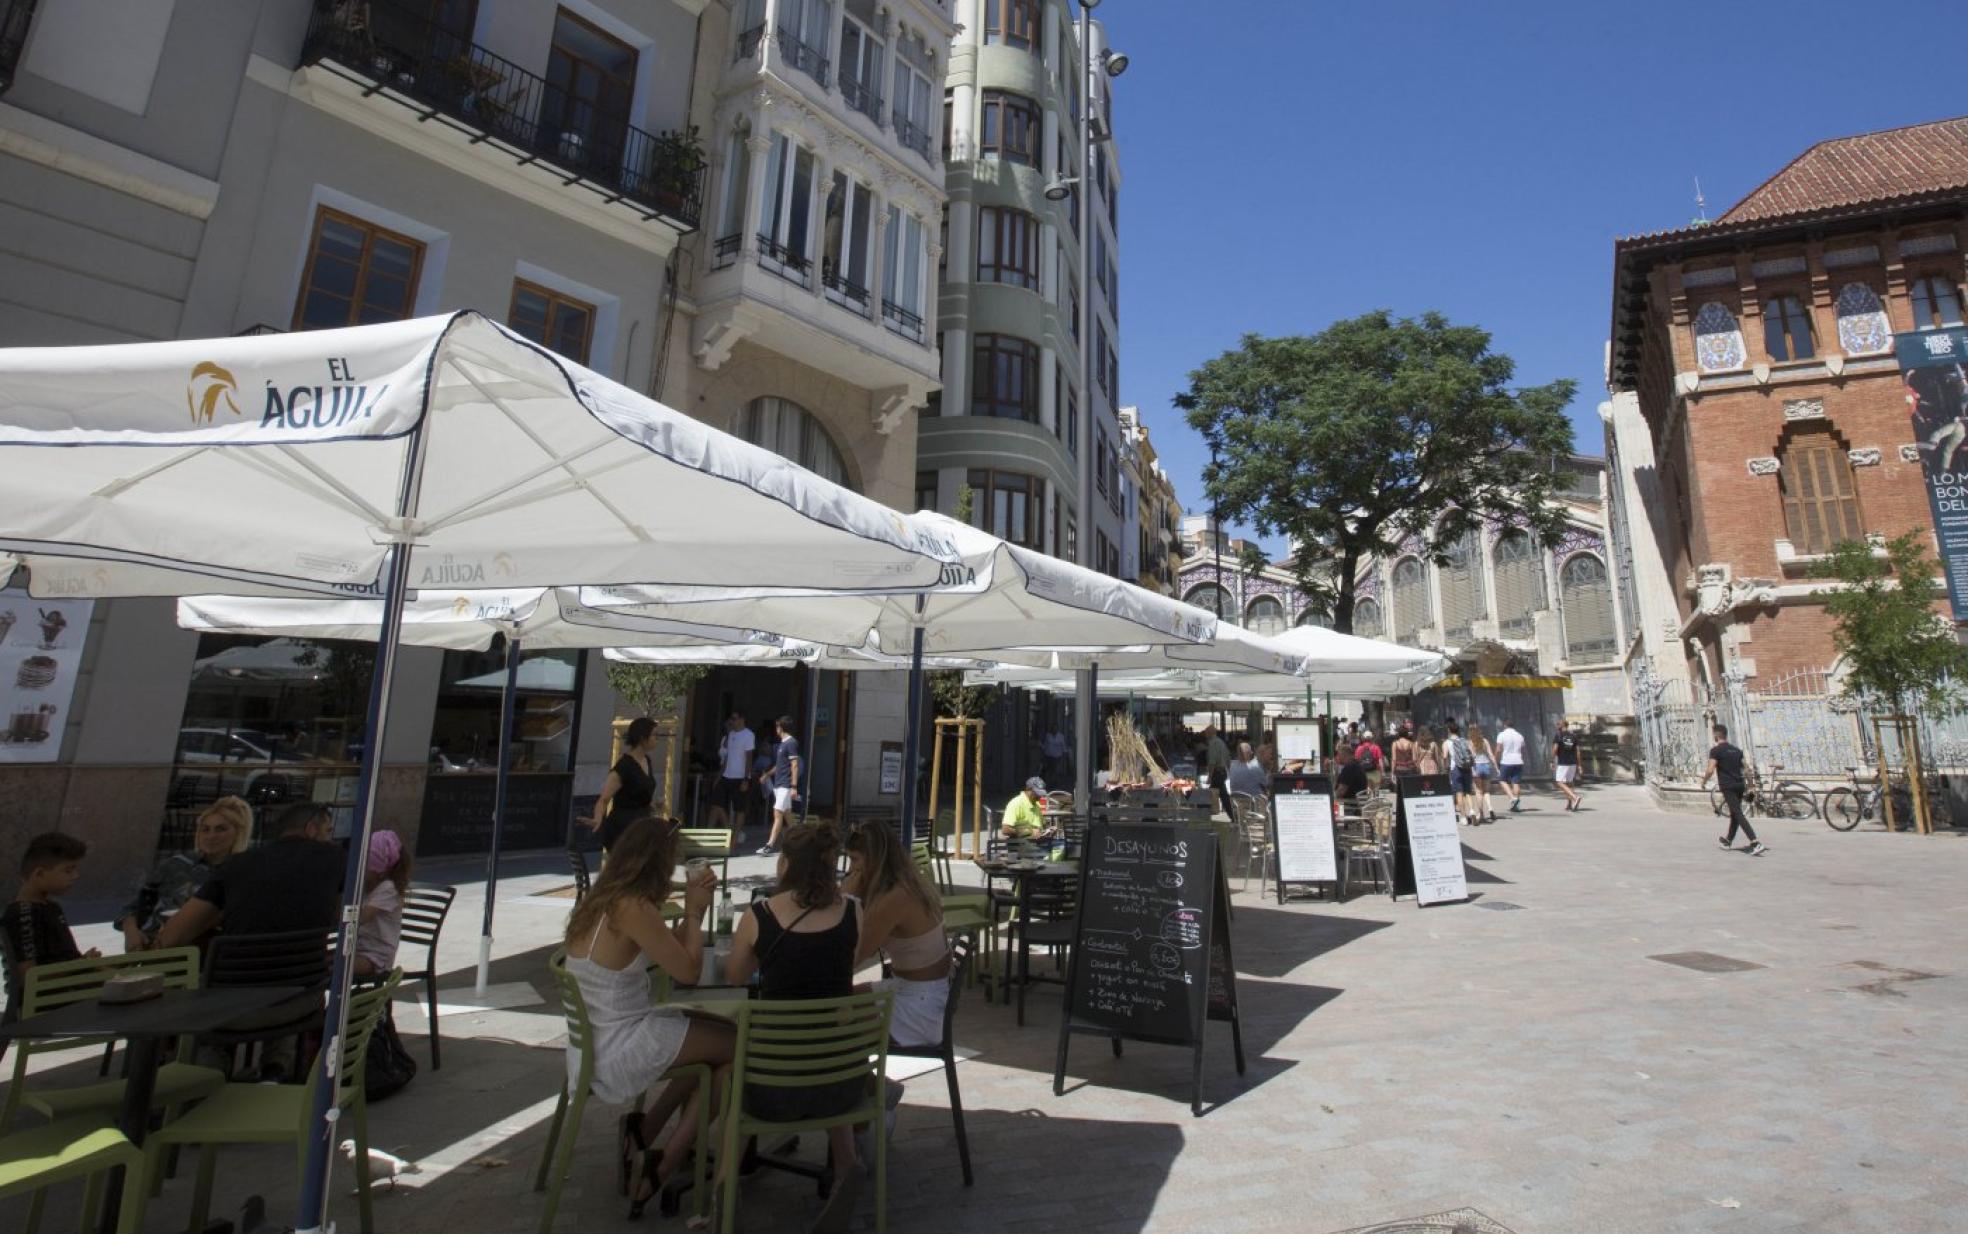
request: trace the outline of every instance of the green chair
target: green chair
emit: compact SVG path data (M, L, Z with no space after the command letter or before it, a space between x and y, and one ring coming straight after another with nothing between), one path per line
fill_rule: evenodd
M319 1081L326 1051L318 1053L304 1085L228 1083L197 1106L148 1136L143 1149L150 1177L156 1178L166 1152L174 1146L198 1145L201 1152L188 1229L201 1231L207 1223L219 1144L293 1143L296 1152L297 1176L305 1171L314 1085ZM351 992L347 1009L348 1026L336 1070L336 1106L347 1121L336 1127L349 1126L354 1144L362 1234L371 1234L373 1224L365 1084L365 1058L373 1032L402 976L400 968L379 984Z
M705 828L683 827L677 831L680 861L695 857L707 858L717 866L720 885L728 880L728 863L734 841L734 830L727 828Z
M126 1171L117 1228L119 1234L140 1234L146 1193L142 1184L143 1152L104 1119L82 1116L0 1136L0 1198L31 1193L26 1224L21 1234L36 1234L43 1212L48 1187L74 1177L88 1178L79 1228L85 1232L95 1229L104 1186L110 1170L120 1168Z
M737 1006L737 1048L732 1069L731 1094L723 1115L721 1234L734 1234L740 1174L737 1166L744 1143L752 1136L823 1130L842 1125L870 1124L876 1147L876 1234L885 1234L887 1189L884 1090L893 994L886 990L829 999L748 1001ZM745 1103L746 1090L810 1088L864 1078L867 1096L851 1110L830 1116L790 1121L766 1120L748 1114Z
M983 952L987 971L995 952L999 925L989 892L958 888L952 872L948 852L932 847L928 841L919 841L912 848L912 858L919 872L938 889L946 934L970 936Z
M140 972L160 974L167 989L196 989L200 983L198 949L187 947L36 965L25 973L21 1014L23 1019L73 1004L97 999L110 977ZM24 1106L54 1121L85 1114L113 1118L121 1106L125 1085L121 1079L72 1087L30 1088L27 1084L30 1055L104 1043L108 1038L64 1039L16 1042L15 1066L0 1115L0 1129L11 1128L19 1109ZM188 1036L179 1042L178 1061L163 1064L158 1071L151 1108L169 1111L220 1089L227 1079L221 1071L191 1064L194 1043Z
M563 1080L535 1179L534 1190L548 1192L540 1226L541 1234L550 1234L562 1189L571 1167L573 1153L595 1073L593 1027L577 980L565 967L566 953L560 948L550 958L550 968L559 987L570 1047L579 1052L579 1072L572 1086ZM693 1198L696 1216L703 1217L710 1192L706 1181L713 1072L706 1064L689 1064L671 1068L662 1078L666 1081L690 1078L697 1081L702 1098L698 1103Z

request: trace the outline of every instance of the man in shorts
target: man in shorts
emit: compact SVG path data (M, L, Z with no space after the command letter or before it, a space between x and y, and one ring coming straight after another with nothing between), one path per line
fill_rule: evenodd
M1473 790L1474 754L1457 721L1451 720L1446 725L1446 737L1443 743L1445 765L1451 782L1458 819L1463 825L1474 825L1476 809Z
M746 824L746 807L751 791L750 762L757 740L746 725L744 712L734 711L727 719L726 730L719 742L720 778L712 790L709 826L716 829L727 825L741 831Z
M1496 735L1494 743L1497 754L1499 778L1506 792L1512 799L1511 812L1520 812L1522 804L1521 790L1526 742L1522 734L1506 719Z
M1580 795L1574 786L1578 779L1579 768L1577 736L1570 731L1566 721L1562 717L1557 722L1551 753L1557 785L1566 798L1565 810L1576 811L1581 803Z
M801 761L798 741L793 735L794 722L790 716L782 716L775 722L776 742L771 769L761 777L761 782L770 792L772 799L772 827L766 844L756 850L759 855L773 855L779 851L778 845L783 830L792 818L793 801L800 781Z

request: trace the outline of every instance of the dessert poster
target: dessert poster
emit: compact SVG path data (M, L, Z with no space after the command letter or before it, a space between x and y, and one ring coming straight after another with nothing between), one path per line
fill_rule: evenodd
M57 758L81 663L93 602L84 600L35 600L19 589L0 591L0 763L53 762Z

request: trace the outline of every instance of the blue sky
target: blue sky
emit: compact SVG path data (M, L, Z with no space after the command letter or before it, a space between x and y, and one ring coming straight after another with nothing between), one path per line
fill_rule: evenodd
M1492 331L1494 347L1514 357L1521 385L1570 376L1579 386L1571 411L1579 450L1598 454L1613 238L1684 225L1695 216L1694 179L1699 176L1713 218L1815 141L1968 113L1968 99L1946 53L1963 28L1961 5L1917 1L1878 11L1815 0L1610 3L1273 0L1105 0L1097 12L1132 63L1116 88L1116 127L1125 179L1121 198L1123 402L1139 404L1185 505L1202 509L1202 443L1171 405L1195 365L1236 345L1242 333L1306 333L1379 306L1409 316L1431 308Z

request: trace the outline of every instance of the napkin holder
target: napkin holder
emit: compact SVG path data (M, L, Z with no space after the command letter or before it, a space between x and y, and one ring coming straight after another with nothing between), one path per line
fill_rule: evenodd
M136 1003L161 996L165 989L164 978L161 973L149 972L138 972L117 975L106 980L101 989L98 1002L109 1005L118 1005Z

